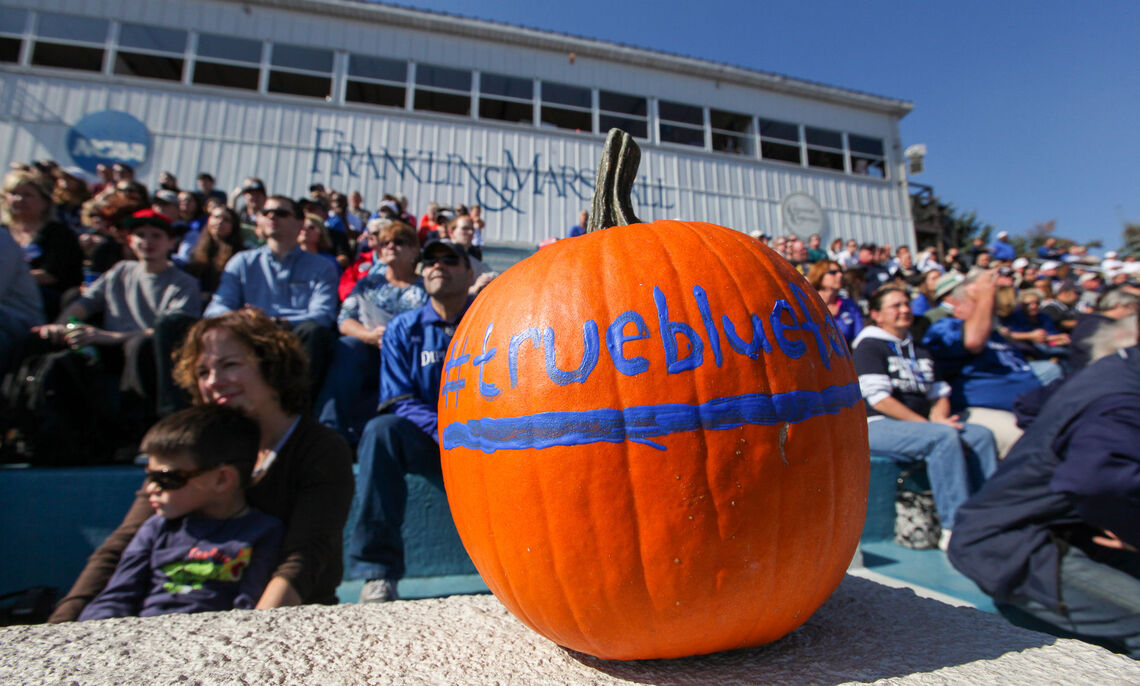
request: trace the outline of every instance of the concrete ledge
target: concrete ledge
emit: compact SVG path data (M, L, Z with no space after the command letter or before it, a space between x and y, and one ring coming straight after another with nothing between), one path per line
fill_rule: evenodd
M760 648L671 661L607 662L562 649L534 633L512 617L493 596L464 596L366 606L307 607L258 612L248 611L0 629L0 683L245 683L366 684L414 683L453 684L802 684L887 683L912 684L1140 683L1140 663L1097 647L1015 628L998 617L967 608L957 608L849 575L834 596L799 630L777 642Z

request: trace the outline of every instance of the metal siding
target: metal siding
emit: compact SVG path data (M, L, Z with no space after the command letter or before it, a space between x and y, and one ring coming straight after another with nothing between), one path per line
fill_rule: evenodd
M146 124L154 139L150 161L140 169L140 179L153 180L161 170L171 170L188 186L199 171L213 172L222 188L231 188L247 175L261 175L271 190L297 197L315 180L343 190L360 190L373 206L384 192L405 193L417 215L431 199L447 205L476 203L473 179L506 177L501 169L486 170L480 162L499 168L511 154L523 186L506 193L519 211L496 211L503 198L485 197L488 240L534 242L562 234L589 202L588 191L578 177L592 178L601 141L598 137L439 116L329 106L319 101L214 90L123 84L118 79L93 81L0 71L0 140L13 160L49 156L69 162L64 142L67 127L89 112L110 108L128 111ZM335 46L355 53L400 55L425 63L455 65L669 99L883 137L893 181L882 182L701 152L644 146L642 173L652 203L659 178L671 206L637 208L644 220L685 217L774 234L781 232L779 202L788 192L805 191L818 200L829 215L825 241L836 235L896 244L913 241L903 179L895 117L766 91L579 56L572 65L565 53L498 44L318 16L212 2L153 3L140 0L24 1L12 3L55 11L112 16L221 33L241 33L300 45ZM334 168L327 154L313 173L317 128L338 130L359 154L371 148L381 179L361 160ZM381 151L386 149L399 165L407 148L411 167L403 183ZM421 179L429 150L433 155L433 179ZM445 163L449 152L466 160L470 170Z

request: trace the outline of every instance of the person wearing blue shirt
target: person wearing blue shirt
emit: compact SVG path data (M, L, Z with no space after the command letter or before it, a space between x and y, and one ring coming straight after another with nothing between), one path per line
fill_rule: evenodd
M1007 241L1008 233L1004 231L999 232L995 241L989 249L994 260L1008 262L1012 262L1016 257L1016 251L1012 244Z
M939 377L951 383L951 409L971 423L980 424L993 431L998 448L999 457L1003 457L1021 435L1012 411L1014 401L1022 394L1036 389L1043 385L1028 363L993 328L994 295L996 286L996 270L987 270L970 277L955 288L941 305L952 313L932 323L925 333L922 344L932 354Z
M579 215L578 223L570 228L567 233L567 238L579 236L585 234L588 226L588 213L586 210L582 210Z
M417 473L442 483L438 437L437 406L445 357L455 329L471 302L468 291L475 278L465 248L449 241L431 240L425 245L421 254L423 285L430 299L422 308L405 312L391 319L384 333L380 350L380 386L381 414L367 423L358 447L360 514L349 541L350 576L366 579L359 602L383 602L397 599L396 583L404 574L403 546L400 532L407 495L404 475Z
M314 393L319 390L329 363L336 338L334 328L337 305L337 269L331 261L304 251L298 245L303 220L296 202L285 196L275 195L266 199L258 215L258 233L266 238L265 246L235 254L226 265L215 293L204 313L205 318L215 316L249 305L259 308L283 327L296 334L308 354Z

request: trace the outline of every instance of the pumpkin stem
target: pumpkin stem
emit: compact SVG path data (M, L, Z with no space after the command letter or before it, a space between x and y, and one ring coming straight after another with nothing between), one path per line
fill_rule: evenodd
M608 133L599 163L591 209L586 231L591 232L615 226L623 226L640 222L633 212L631 196L640 161L641 151L631 135L614 127Z

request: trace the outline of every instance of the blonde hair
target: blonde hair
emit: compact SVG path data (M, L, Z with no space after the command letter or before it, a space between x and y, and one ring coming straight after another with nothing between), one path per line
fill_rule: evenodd
M5 196L0 202L0 222L7 224L12 224L13 220L7 200L7 195L18 187L27 184L32 186L45 200L45 206L41 220L46 221L51 217L54 210L53 191L51 182L40 173L32 170L14 170L7 173L3 179L3 191Z

